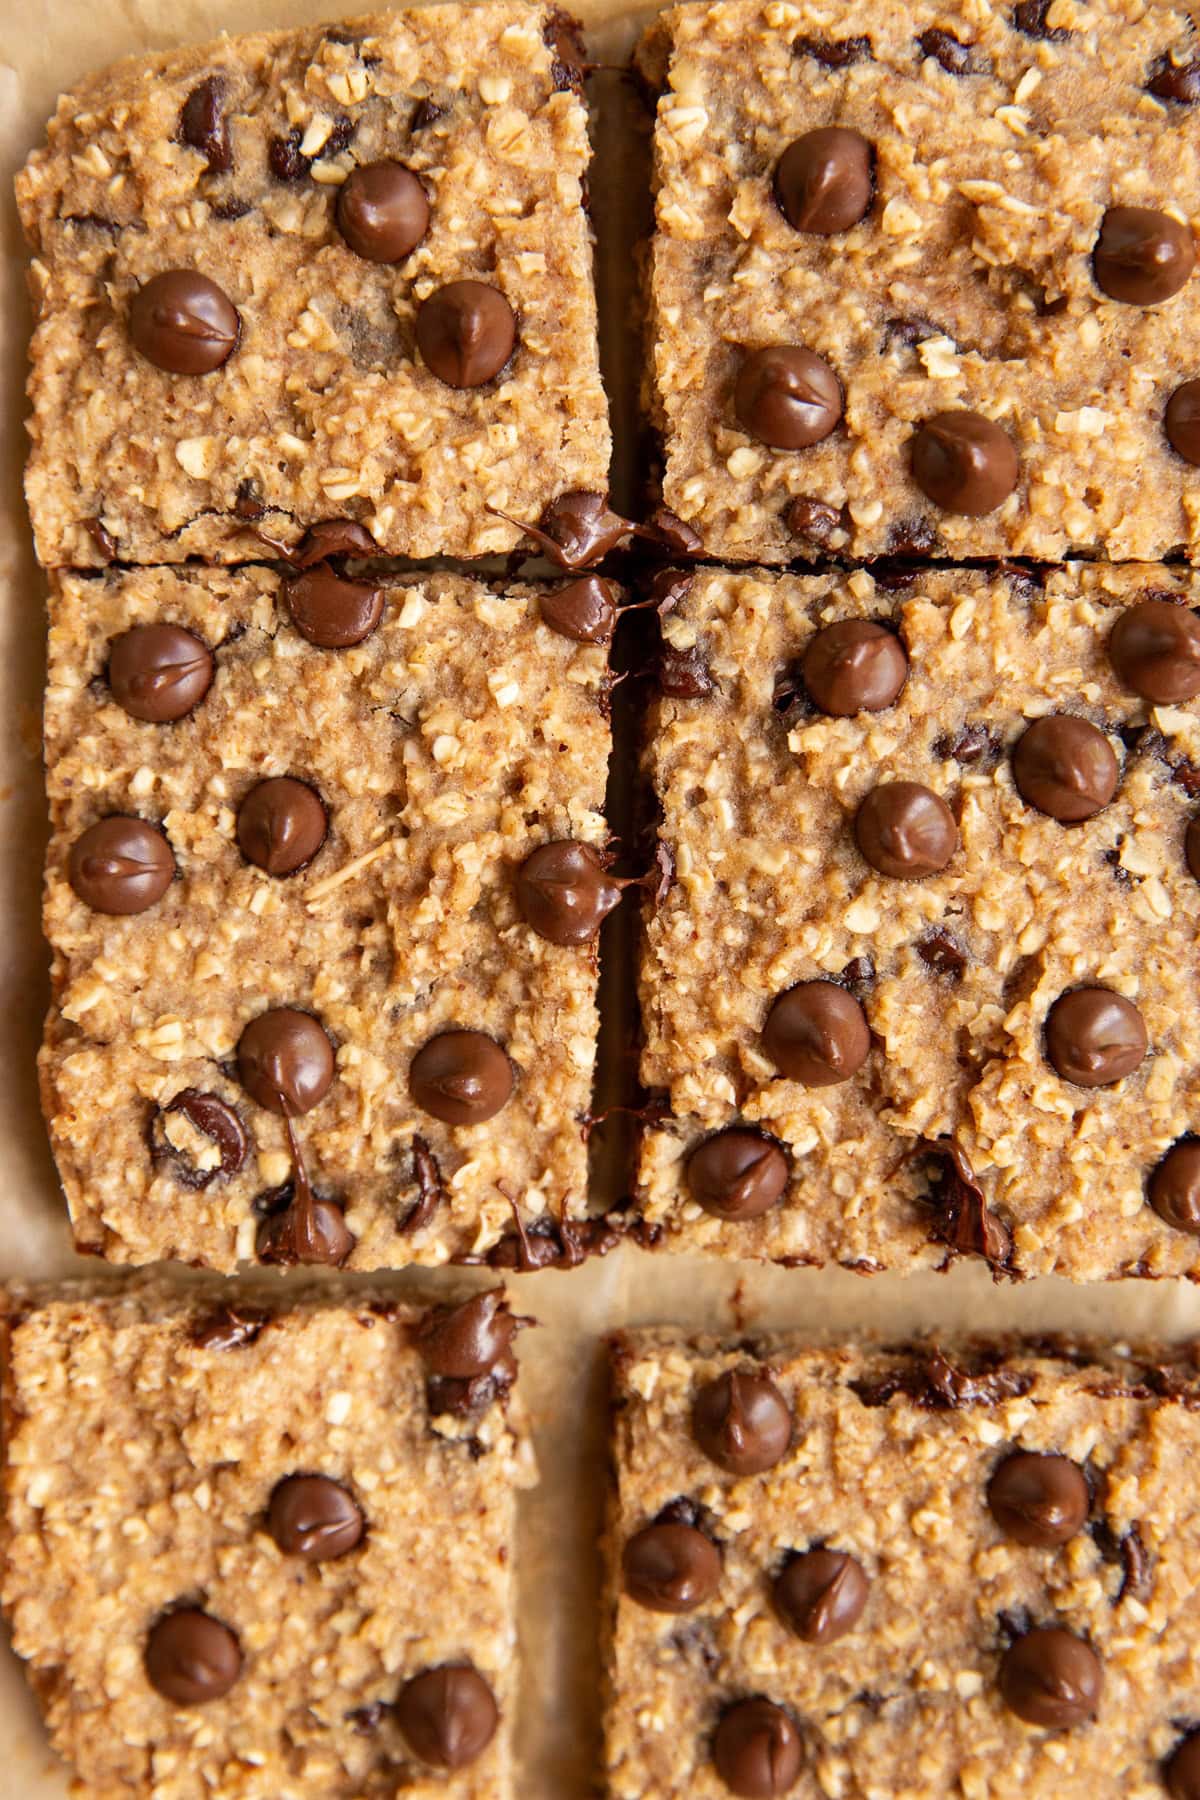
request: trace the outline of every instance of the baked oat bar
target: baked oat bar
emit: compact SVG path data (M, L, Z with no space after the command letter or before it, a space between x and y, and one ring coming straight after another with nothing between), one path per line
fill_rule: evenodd
M1071 565L1037 577L1015 567L806 576L700 570L669 617L644 760L676 882L647 919L641 974L649 1116L641 1147L640 1206L651 1233L673 1248L873 1269L938 1265L957 1251L983 1252L999 1271L1076 1277L1200 1275L1200 1067L1190 1027L1200 925L1200 621L1200 582L1185 567Z
M1200 369L1193 349L1200 321L1200 282L1193 279L1200 144L1200 72L1192 7L1163 0L1022 0L994 10L961 0L920 0L886 9L865 0L724 0L669 9L652 24L640 57L655 93L657 224L650 261L649 404L663 443L665 503L698 530L710 555L745 561L816 560L822 553L1060 558L1078 550L1126 560L1200 548Z
M506 1414L517 1322L496 1293L433 1309L323 1290L288 1302L235 1291L184 1295L139 1282L121 1289L10 1293L0 1319L3 1378L3 1605L56 1749L73 1770L80 1800L380 1800L395 1794L501 1800L513 1793L510 1740L515 1700L513 1558L515 1489L530 1482L529 1450Z
M62 98L47 139L17 180L20 210L33 253L32 452L26 481L39 558L47 566L242 560L261 553L260 533L288 544L329 515L352 517L389 555L468 555L507 550L521 535L497 513L534 520L560 491L605 488L610 439L597 355L590 232L582 198L589 153L578 40L571 19L550 6L493 0L482 6L441 5L211 43L127 61L96 75Z
M724 1796L918 1800L1192 1800L1200 1777L1200 1663L1195 1595L1200 1576L1200 1519L1189 1471L1200 1449L1197 1349L1120 1352L1064 1343L813 1350L782 1339L730 1346L655 1331L622 1335L613 1349L615 1487L608 1540L610 1623L607 1765L611 1800L724 1800Z
M605 867L606 645L565 636L574 602L612 617L614 591L593 577L548 590L516 585L503 592L455 575L350 577L324 562L298 574L189 568L60 575L52 584L45 751L52 820L45 903L54 999L42 1060L43 1101L80 1248L123 1262L179 1259L227 1270L240 1261L347 1263L364 1269L487 1255L520 1219L535 1232L586 1214L586 1144L595 1042L595 934L620 893Z

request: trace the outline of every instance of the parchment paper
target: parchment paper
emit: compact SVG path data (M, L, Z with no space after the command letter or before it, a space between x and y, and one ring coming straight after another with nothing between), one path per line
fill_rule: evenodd
M525 1697L519 1727L523 1800L581 1800L598 1786L597 1548L605 1471L602 1336L623 1325L666 1321L715 1330L786 1326L822 1336L869 1330L896 1336L917 1329L1060 1329L1177 1337L1200 1331L1200 1294L1184 1283L1122 1283L1084 1290L1056 1280L995 1286L983 1269L961 1265L945 1276L863 1278L840 1272L764 1270L624 1251L575 1271L516 1277L511 1283L516 1307L541 1322L521 1339L523 1393L532 1418L543 1483L524 1503L518 1559ZM46 998L46 958L37 927L44 831L38 736L44 629L41 579L33 561L20 487L28 314L23 281L24 252L11 195L11 176L40 137L59 93L85 72L124 54L203 40L222 30L245 31L344 16L370 7L327 0L0 0L0 197L4 258L0 334L0 698L0 1276L97 1275L97 1264L76 1262L38 1111L34 1059ZM641 157L632 127L636 107L628 83L611 67L589 84L606 136L591 183L600 250L601 300L618 333L605 342L605 362L618 428L629 442L638 346L628 331ZM51 1758L14 1659L0 1646L0 1800L65 1800L68 1782ZM609 0L575 0L597 61L622 63L648 11L631 14Z

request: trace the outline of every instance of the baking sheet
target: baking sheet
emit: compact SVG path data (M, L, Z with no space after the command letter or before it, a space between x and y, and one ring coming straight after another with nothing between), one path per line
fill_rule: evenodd
M627 1249L575 1271L516 1277L510 1282L518 1310L537 1316L541 1329L522 1336L522 1389L533 1423L543 1482L524 1504L519 1552L525 1699L518 1729L525 1800L581 1800L597 1786L599 1675L595 1647L599 1570L596 1546L604 1492L602 1335L623 1325L666 1321L713 1330L792 1327L816 1336L871 1330L897 1336L917 1329L1078 1330L1177 1337L1200 1331L1200 1293L1183 1283L1122 1283L1082 1290L1056 1280L995 1286L984 1269L963 1264L944 1276L865 1278L841 1272L767 1270L651 1256ZM20 487L25 343L30 329L23 282L24 252L11 195L11 176L40 136L60 89L118 55L206 39L223 29L246 31L335 17L367 8L290 0L41 0L0 0L0 198L4 259L0 322L0 729L0 1276L47 1277L98 1268L75 1260L38 1110L34 1060L46 998L46 962L37 920L44 832L38 737L43 655L42 582L32 558ZM620 331L627 319L636 217L633 172L639 167L632 86L611 66L589 84L606 136L592 179L594 214L602 246L601 301ZM66 1800L67 1780L50 1756L15 1661L0 1645L0 1800ZM607 65L622 64L648 11L632 15L603 0L573 7L588 23L592 54ZM618 337L604 345L617 425L629 441L639 347Z

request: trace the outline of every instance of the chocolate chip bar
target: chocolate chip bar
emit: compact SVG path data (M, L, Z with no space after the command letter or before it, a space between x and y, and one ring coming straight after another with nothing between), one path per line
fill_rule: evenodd
M4 1387L3 1604L55 1746L94 1800L280 1800L357 1800L396 1793L501 1800L512 1794L514 1499L531 1477L527 1447L507 1411L517 1324L497 1292L429 1310L360 1295L266 1300L236 1292L187 1297L139 1283L115 1292L12 1293L0 1318Z
M612 1355L615 1482L608 1545L611 1616L607 1757L611 1800L724 1800L728 1797L888 1795L891 1800L1051 1799L1190 1800L1200 1776L1200 1686L1195 1595L1200 1576L1200 1519L1187 1469L1200 1450L1200 1367L1195 1348L1116 1352L1078 1344L971 1343L954 1348L810 1349L782 1339L735 1346L642 1331L618 1338Z
M1190 1025L1200 916L1200 638L1198 578L1185 567L1073 565L1047 572L885 569L815 576L698 570L667 617L644 762L675 884L648 917L641 973L648 1116L639 1165L643 1218L652 1235L670 1247L873 1270L938 1265L960 1252L982 1253L998 1272L1075 1277L1200 1275L1200 1066Z
M26 483L40 561L47 566L246 560L332 516L350 518L387 554L472 556L512 548L521 533L501 515L533 522L560 491L605 488L610 443L597 355L590 235L582 194L589 154L578 42L572 21L553 7L494 0L482 6L443 5L219 42L125 61L62 97L47 140L17 180L22 219L33 251L32 448Z
M828 554L1061 558L1078 550L1124 561L1200 549L1200 371L1193 352L1200 318L1193 219L1200 152L1200 74L1191 9L1183 4L1023 0L995 9L923 0L884 10L866 0L722 0L672 8L654 21L641 53L642 72L658 99L655 135L657 225L651 254L648 398L663 443L665 500L723 560L783 562Z
M243 1261L384 1267L488 1256L518 1228L559 1238L587 1210L585 1126L595 1050L595 934L620 892L607 870L603 805L610 730L602 711L615 590L593 576L541 591L450 576L353 576L324 560L302 570L172 568L58 576L53 583L45 734L52 825L45 903L54 999L41 1066L45 1109L80 1248L126 1263L175 1258L226 1270Z

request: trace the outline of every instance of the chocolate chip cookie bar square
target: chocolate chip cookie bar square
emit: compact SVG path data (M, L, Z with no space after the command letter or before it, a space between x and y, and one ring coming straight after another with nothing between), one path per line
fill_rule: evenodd
M663 444L665 502L699 532L710 555L733 561L814 561L824 554L1061 558L1077 550L1124 561L1200 549L1199 281L1193 278L1200 184L1200 72L1191 7L1166 0L1009 0L998 8L929 0L884 9L866 0L724 0L669 9L649 28L641 69L658 98L655 135L657 224L649 271L648 401Z
M1187 1469L1200 1450L1200 1368L1195 1347L1118 1353L1070 1343L810 1349L782 1339L729 1346L659 1331L622 1334L612 1352L614 1484L608 1538L610 1628L607 1764L611 1800L725 1800L729 1797L886 1795L889 1800L1118 1800L1186 1800L1200 1779L1200 1646L1195 1601L1200 1575L1200 1515Z
M76 1774L76 1791L98 1800L364 1800L396 1793L501 1800L512 1793L515 1495L532 1473L518 1419L507 1417L516 1324L498 1292L436 1309L323 1291L289 1302L208 1288L190 1296L138 1282L121 1290L9 1294L0 1321L4 1403L2 1482L3 1606L55 1748Z
M644 764L676 881L647 919L641 974L648 1118L640 1154L641 1209L649 1231L663 1245L800 1263L912 1269L972 1251L1009 1274L1056 1273L1077 1279L1200 1273L1200 1051L1191 1022L1200 920L1200 581L1185 567L1071 565L1036 576L1014 567L810 575L700 570L663 625L659 699L650 713Z
M58 576L52 586L45 745L52 823L45 901L54 1001L41 1065L45 1108L79 1246L121 1262L179 1259L228 1270L240 1261L348 1263L361 1269L498 1254L519 1220L552 1251L587 1210L585 1141L596 1037L596 932L620 894L606 867L607 647L564 632L611 624L615 591L593 577L550 589L492 587L451 575L352 578L323 562L302 572L176 568Z
M387 554L471 556L510 549L521 534L500 515L534 521L560 491L606 488L610 436L599 373L584 184L589 154L579 46L572 21L553 7L495 0L480 6L441 5L217 42L123 62L62 97L47 140L17 180L21 214L33 252L32 451L26 486L40 560L48 566L243 560L262 553L260 535L292 545L307 527L331 517L351 518Z

